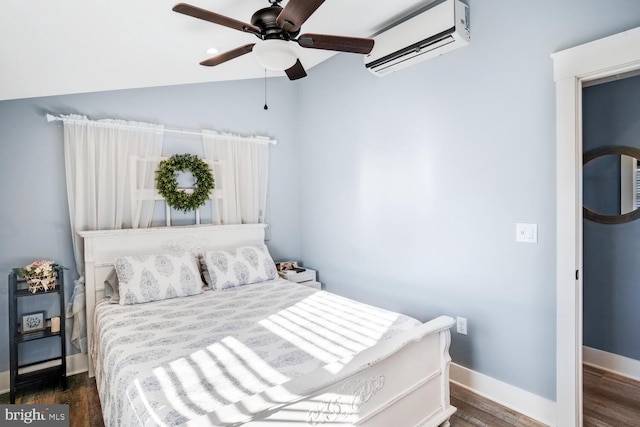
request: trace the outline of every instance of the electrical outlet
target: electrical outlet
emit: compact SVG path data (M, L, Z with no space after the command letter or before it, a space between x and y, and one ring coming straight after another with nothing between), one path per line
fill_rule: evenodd
M457 333L465 335L467 335L467 319L463 317L457 317L456 319L456 323Z

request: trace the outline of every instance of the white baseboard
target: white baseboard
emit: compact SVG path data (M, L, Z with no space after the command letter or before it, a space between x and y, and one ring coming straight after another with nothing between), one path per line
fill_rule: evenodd
M471 370L462 366L452 363L450 371L450 380L456 384L473 392L549 426L556 426L556 402L547 399L485 375Z
M67 376L70 376L82 373L88 371L88 358L87 354L78 353L73 355L66 358L67 362Z
M88 367L87 354L78 353L71 356L66 356L67 370L67 376L73 375L88 371ZM10 386L10 371L0 372L0 394L3 394L9 392ZM40 367L46 367L44 364Z
M589 347L583 345L583 363L587 365L591 366L626 377L633 379L633 380L640 381L640 361Z

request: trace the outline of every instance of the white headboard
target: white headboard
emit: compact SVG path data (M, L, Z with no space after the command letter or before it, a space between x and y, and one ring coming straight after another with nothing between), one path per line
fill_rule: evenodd
M89 346L92 345L94 325L93 321L96 302L104 298L104 281L110 272L117 257L126 255L180 252L189 251L195 254L210 250L223 249L255 244L264 242L265 224L244 224L242 225L204 225L112 230L90 231L78 231L84 242L85 286L87 322L87 335ZM89 354L88 360L90 377L94 375L92 358Z

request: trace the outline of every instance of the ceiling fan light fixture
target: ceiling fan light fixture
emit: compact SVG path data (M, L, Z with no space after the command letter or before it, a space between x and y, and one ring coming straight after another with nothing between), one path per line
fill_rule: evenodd
M264 68L271 71L283 71L292 67L298 59L292 43L284 40L275 39L271 40L268 39L261 42L256 43L253 48L253 52L256 56L258 63Z

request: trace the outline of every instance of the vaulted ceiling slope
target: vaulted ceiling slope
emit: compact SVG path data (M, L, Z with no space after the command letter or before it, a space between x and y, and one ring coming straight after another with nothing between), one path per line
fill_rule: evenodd
M253 35L185 16L171 11L178 0L97 1L77 0L54 1L48 0L1 0L0 5L0 100L135 88L245 79L264 77L265 72L249 54L215 67L204 67L198 63L210 56L205 50L214 47L223 52L257 40ZM360 37L368 37L411 12L423 7L433 0L326 0L303 26L304 33L318 33ZM186 0L191 4L248 23L254 11L269 6L268 0ZM312 67L332 56L336 52L297 48L301 62L312 77ZM267 76L284 76L284 72L269 72Z

